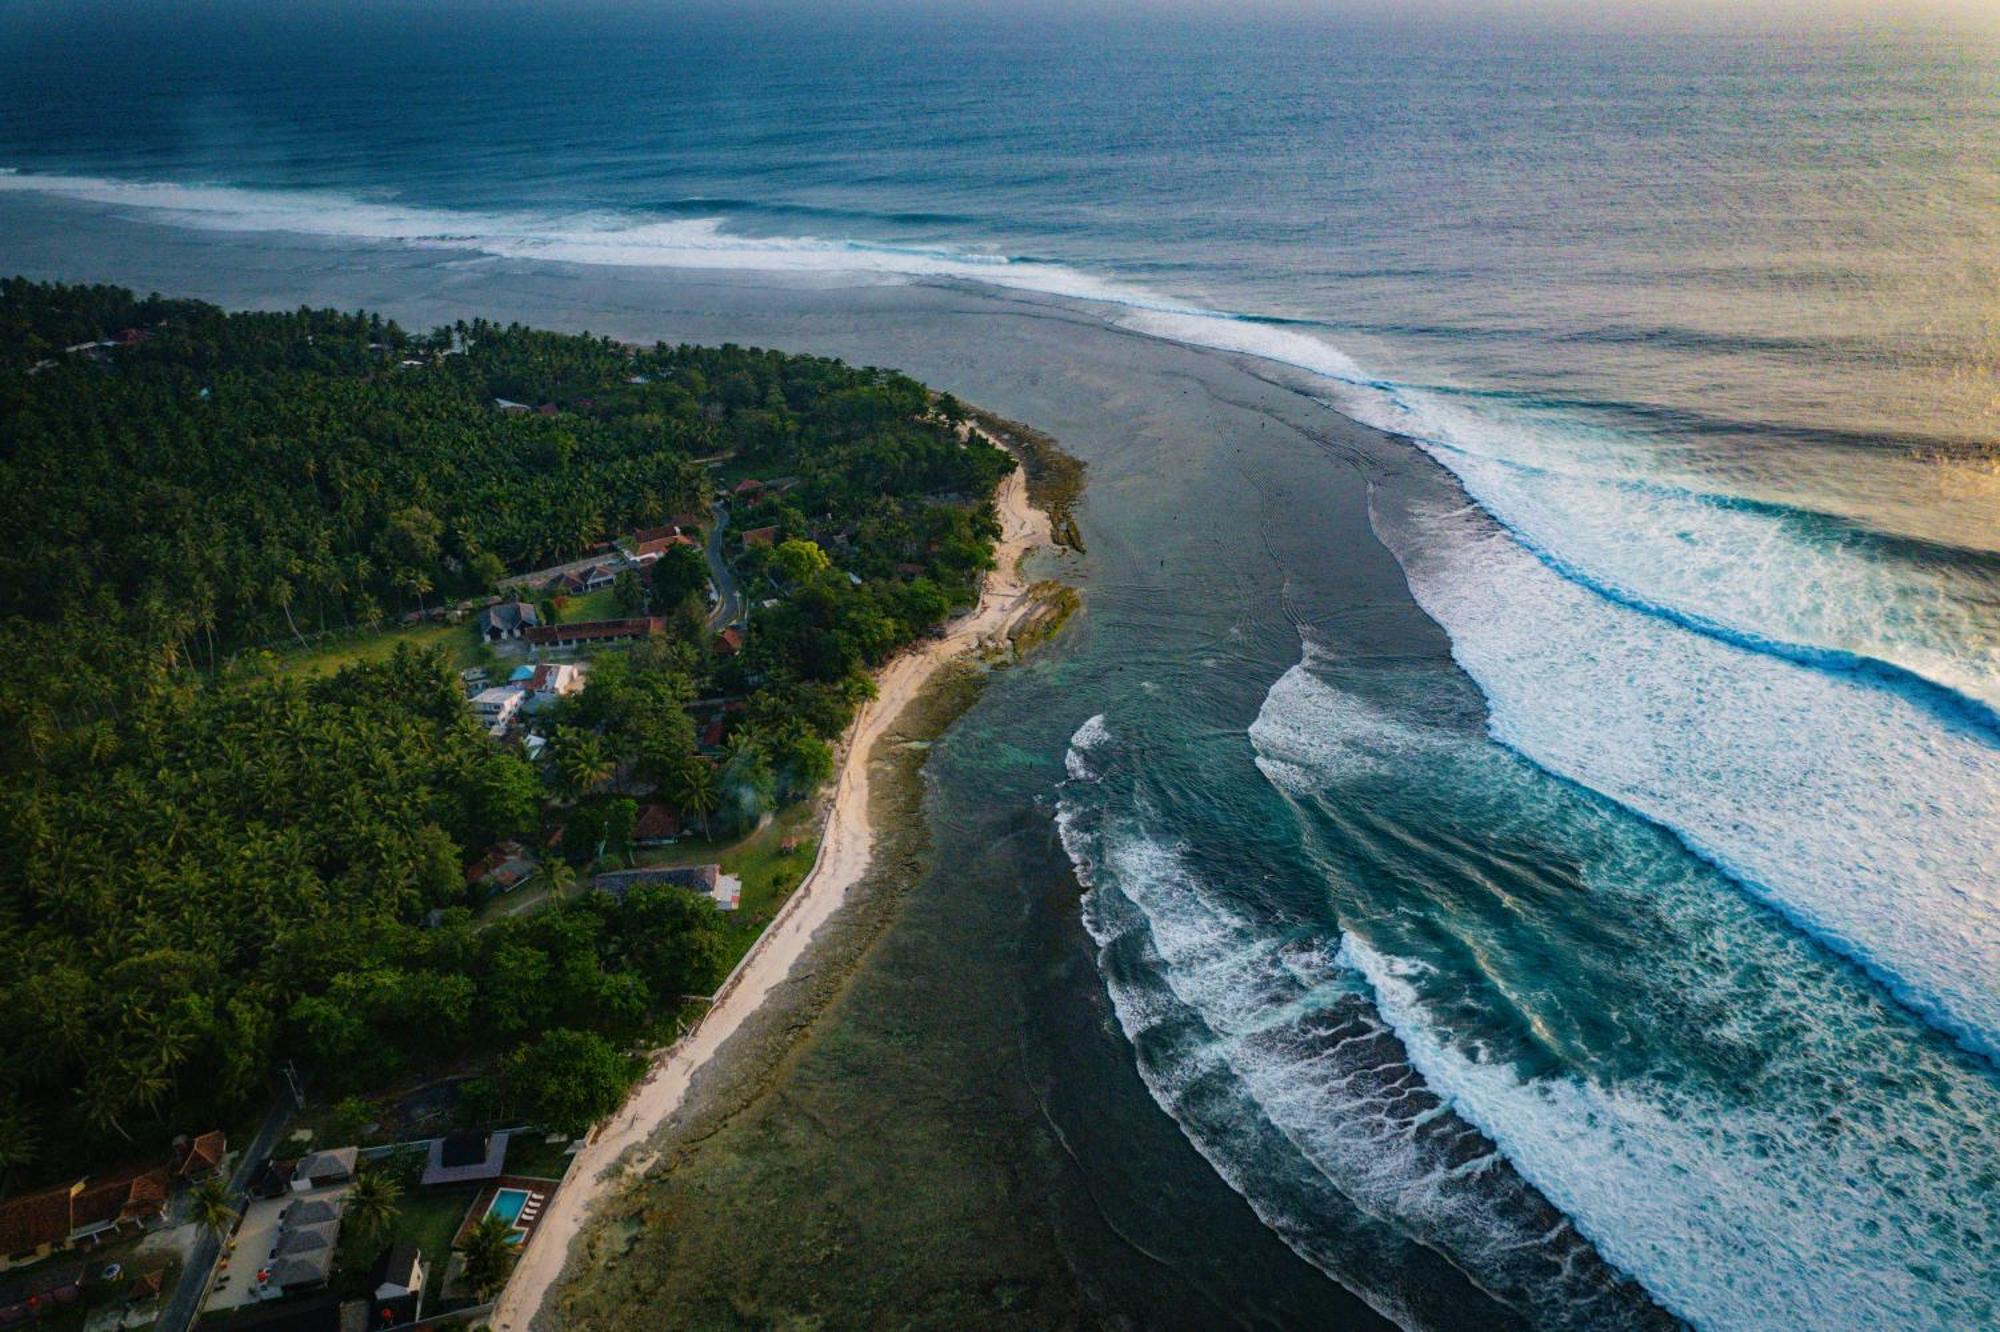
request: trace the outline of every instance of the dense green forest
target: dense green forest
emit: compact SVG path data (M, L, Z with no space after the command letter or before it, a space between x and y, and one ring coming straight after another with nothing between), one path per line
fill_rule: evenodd
M243 1116L267 1101L275 1066L288 1058L331 1095L447 1064L482 1069L494 1110L564 1123L615 1096L629 1049L682 995L711 987L724 955L714 907L675 888L572 897L534 913L481 925L464 867L495 840L565 826L566 876L624 848L635 789L724 832L812 789L831 772L830 745L870 687L865 671L972 597L997 532L989 495L1012 462L904 375L745 348L650 347L478 322L415 336L375 316L324 311L230 314L202 303L13 280L0 283L0 494L11 536L0 552L0 633L10 661L0 703L0 1178L41 1178ZM263 648L390 625L677 514L705 512L716 491L745 476L772 483L732 502L737 569L757 607L740 652L719 651L705 622L700 551L682 548L618 595L661 619L659 633L629 649L593 654L589 686L537 722L553 740L539 764L487 737L443 653L407 648L314 682L289 677ZM693 702L731 698L726 739L698 747Z

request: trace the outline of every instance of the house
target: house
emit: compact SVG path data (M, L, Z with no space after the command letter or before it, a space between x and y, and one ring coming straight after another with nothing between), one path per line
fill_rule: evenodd
M715 640L716 651L725 656L735 656L742 648L744 640L740 630L733 626L723 630Z
M639 639L664 630L665 621L657 617L636 618L538 627L527 634L528 641L535 646L574 646L589 643L603 643Z
M534 872L536 868L534 862L526 858L517 844L509 843L491 849L479 859L466 867L465 874L467 884L485 884L503 892L510 891Z
M89 1180L73 1195L71 1244L101 1240L146 1228L164 1219L170 1188L169 1170L162 1166L143 1169L129 1169L106 1179Z
M634 825L632 837L634 844L641 846L661 845L676 840L681 832L681 822L675 811L665 804L656 802L643 805L639 808Z
M543 586L543 590L552 596L571 596L580 595L585 590L584 579L580 573L573 571L567 571L551 577Z
M520 638L526 630L540 623L538 613L533 605L516 599L488 607L479 612L476 623L482 638L489 643L496 643Z
M669 550L676 546L685 546L698 549L698 544L691 538L677 533L669 536L639 542L633 549L634 558L641 563L650 563L659 559Z
M492 401L495 409L504 415L522 415L529 414L533 409L527 404L496 397Z
M756 547L769 548L775 543L779 528L774 525L744 531L743 542L746 548Z
M592 591L611 586L615 580L618 570L608 563L601 563L590 567L581 576L582 585L586 591Z
M148 1228L164 1218L170 1185L168 1168L159 1166L129 1168L104 1177L81 1179L0 1202L0 1271L23 1265L80 1244L93 1244Z
M0 1204L0 1271L37 1261L67 1246L72 1227L71 1208L74 1193L81 1187L81 1181L9 1199Z
M357 1151L351 1147L309 1155L300 1161L291 1186L300 1195L284 1206L264 1264L256 1269L246 1294L260 1300L274 1300L325 1286L334 1268L345 1207L346 1181L351 1180ZM255 1253L241 1256L255 1260Z
M459 1131L432 1140L429 1146L426 1166L419 1181L425 1186L440 1186L497 1178L502 1172L509 1136L505 1131L488 1134L471 1131Z
M682 534L682 529L678 523L671 522L665 525L636 530L629 535L629 544L636 549L651 543Z
M299 1161L293 1172L291 1187L296 1194L352 1181L354 1177L359 1149L350 1146L311 1153Z
M523 705L528 711L537 711L582 690L585 680L585 667L572 663L545 663L534 666L522 684L528 695Z
M730 492L733 497L753 502L764 491L764 484L759 480L752 478L746 478L735 485Z
M504 732L527 697L527 691L516 686L509 685L488 688L473 696L470 703L474 716L496 737Z
M419 1318L426 1275L421 1250L413 1244L401 1242L387 1248L377 1263L370 1277L373 1287L373 1304L370 1311L370 1327L386 1328L414 1322Z
M184 1138L177 1141L173 1174L177 1179L193 1181L207 1177L218 1169L227 1153L226 1135L220 1130L213 1130L190 1139Z
M558 414L559 410L558 406L552 402L546 402L535 408L537 414L547 417L552 417Z

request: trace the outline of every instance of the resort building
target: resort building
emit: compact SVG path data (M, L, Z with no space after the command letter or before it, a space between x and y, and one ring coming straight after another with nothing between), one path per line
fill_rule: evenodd
M163 1219L171 1185L167 1167L132 1168L101 1178L86 1178L0 1202L0 1271L24 1265L71 1247L98 1243L149 1228Z
M486 607L480 612L475 622L484 641L495 643L517 639L528 629L539 623L538 613L533 605L517 599Z
M509 1137L505 1130L489 1134L473 1131L453 1132L431 1141L421 1183L425 1186L440 1186L467 1183L496 1178L502 1173Z
M635 618L538 627L527 632L527 639L533 645L543 647L570 647L588 644L638 640L664 630L665 621L657 617Z
M291 1189L296 1195L315 1190L345 1184L353 1180L358 1160L358 1149L350 1146L311 1153L299 1161L292 1174Z
M426 1273L422 1252L416 1245L404 1242L395 1244L386 1249L371 1275L373 1286L373 1307L370 1311L370 1326L380 1329L416 1322L420 1316Z
M488 688L473 697L470 703L474 714L493 736L497 737L504 733L527 697L527 692L519 687L510 685Z

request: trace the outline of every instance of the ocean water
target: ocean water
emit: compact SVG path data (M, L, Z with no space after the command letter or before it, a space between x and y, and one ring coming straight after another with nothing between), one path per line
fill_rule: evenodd
M145 274L239 301L403 300L411 317L484 310L641 336L734 336L894 362L1058 429L1092 463L1086 633L1050 675L997 687L990 707L1040 747L1002 774L967 756L942 798L995 783L1052 825L1086 892L1068 936L1110 1007L1118 1069L1291 1253L1405 1326L1981 1327L2000 1321L2000 35L1989 15L1737 12L1618 24L1295 10L514 5L342 5L20 5L0 11L0 264L82 280Z

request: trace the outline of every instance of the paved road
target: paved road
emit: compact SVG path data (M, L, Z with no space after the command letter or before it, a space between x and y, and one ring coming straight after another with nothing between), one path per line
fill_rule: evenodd
M718 601L708 620L710 633L718 633L729 627L743 628L747 626L747 607L733 574L722 557L722 540L730 518L727 507L719 501L713 505L714 520L705 550L710 576L718 592Z
M213 1267L220 1253L220 1241L214 1233L203 1229L173 1291L163 1307L155 1326L157 1332L186 1332L195 1319ZM250 1183L268 1159L293 1109L290 1099L282 1094L248 1146L241 1154L229 1181L233 1204L240 1212Z

